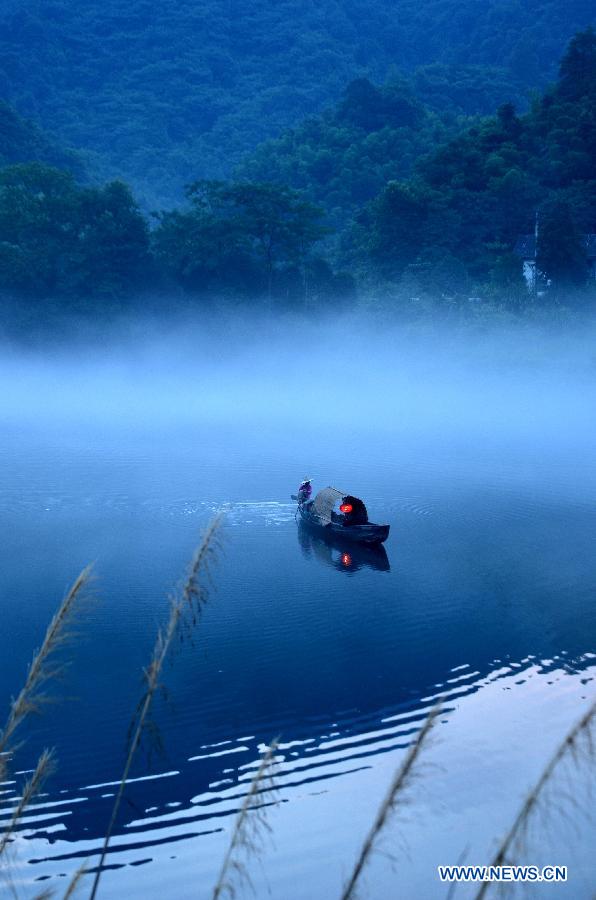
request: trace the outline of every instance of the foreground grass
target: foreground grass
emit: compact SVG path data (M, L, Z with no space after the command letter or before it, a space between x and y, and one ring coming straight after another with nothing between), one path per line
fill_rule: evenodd
M210 593L212 564L220 547L219 535L221 519L218 515L207 528L194 555L183 583L169 599L169 617L157 635L150 660L144 672L145 689L132 719L127 755L99 857L92 870L80 868L72 876L63 895L66 900L82 890L88 877L93 877L88 900L95 900L99 890L112 835L117 821L133 762L149 720L152 703L160 687L163 668L178 638L188 635L199 623ZM13 767L13 760L21 746L20 733L29 717L41 712L52 699L49 686L65 671L59 653L73 637L73 623L89 592L91 570L88 566L78 577L60 605L47 630L41 648L35 653L22 689L11 704L7 720L0 734L0 782L7 780ZM252 888L249 865L263 854L266 836L275 834L267 816L277 802L275 773L277 742L273 741L263 756L238 812L212 895L212 900L232 900L242 888ZM545 794L559 768L567 760L576 765L583 761L593 766L596 749L596 701L589 708L556 749L539 779L526 798L512 824L499 844L491 865L496 866L516 862L523 849L522 840L528 824L546 802ZM411 786L438 714L435 708L428 716L394 776L355 861L351 873L339 895L339 900L354 900L361 890L362 876L390 827L393 814L402 801L411 800ZM31 778L26 782L10 818L0 835L0 875L11 894L17 899L18 891L11 877L9 849L24 814L55 768L54 751L47 749L41 754ZM485 882L478 891L477 900L481 900L489 890L504 887ZM34 900L48 900L56 894L50 889L36 894Z
M65 663L59 659L58 654L73 636L73 624L80 605L88 594L88 588L91 576L91 567L87 567L80 574L60 604L46 631L41 647L36 652L29 667L23 688L12 702L6 722L0 734L0 783L6 781L15 755L21 745L20 734L26 721L34 714L39 714L53 699L47 688L64 672ZM6 875L5 856L18 826L31 802L39 793L55 768L54 751L47 749L40 755L31 778L26 782L8 823L0 836L0 875ZM14 887L8 883L14 894Z
M132 736L126 761L94 877L89 900L95 900L107 852L135 755L140 745L154 697L160 686L161 675L165 661L171 651L173 643L183 630L193 627L198 623L209 595L206 580L209 574L210 565L218 546L218 533L222 518L218 515L208 527L193 558L186 578L181 590L170 599L169 618L164 628L159 629L149 664L144 672L145 692L139 703L131 728Z

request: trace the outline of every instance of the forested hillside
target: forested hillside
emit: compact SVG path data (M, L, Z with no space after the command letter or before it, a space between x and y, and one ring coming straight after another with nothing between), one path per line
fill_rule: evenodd
M334 225L341 228L349 215L375 196L389 180L409 176L420 157L462 130L467 121L460 106L452 97L459 90L457 82L449 79L446 67L436 67L424 79L432 82L433 90L416 93L411 79L395 78L385 86L377 86L365 78L356 79L348 85L337 105L264 143L237 166L237 177L259 181L272 181L306 191L312 199L323 203ZM489 75L477 80L477 97L490 82ZM441 102L430 102L427 93L441 95Z
M83 171L83 162L77 154L59 145L51 139L38 127L33 123L20 117L13 108L4 101L0 100L0 166L23 162L38 161L62 168L66 168L81 175Z
M390 181L375 200L359 213L347 244L363 266L394 280L405 279L412 291L432 294L465 292L472 285L492 286L501 298L506 288L521 286L520 261L512 252L518 234L534 231L536 214L539 220L538 267L546 282L552 282L552 295L570 295L570 289L584 287L588 278L588 260L582 235L596 232L596 32L590 28L574 36L562 61L558 82L535 101L529 113L519 116L511 104L501 105L496 116L478 122L419 161L411 179Z
M512 253L518 234L534 230L536 211L557 236L559 249L566 245L570 263L554 267L544 259L543 271L560 285L564 282L585 283L586 265L577 235L596 232L596 37L590 29L574 37L562 61L559 80L540 97L536 96L529 112L520 115L512 103L501 104L493 116L468 121L437 113L421 103L409 84L398 80L379 88L362 78L350 85L338 106L260 147L239 169L246 178L275 180L303 190L312 201L322 203L338 230L332 259L370 281L401 283L413 293L460 293L482 284L501 292L509 287L523 292L520 260ZM445 93L453 87L445 81Z
M161 203L161 211L149 214L135 185L112 179L102 186L81 167L80 160L5 103L0 104L0 290L14 299L22 298L29 312L53 307L101 310L151 293L193 297L193 302L257 303L310 306L372 293L405 308L413 297L433 308L452 300L466 304L470 296L520 308L532 303L585 305L593 302L596 237L596 34L591 26L571 38L551 85L534 94L528 110L498 101L501 88L496 69L453 62L419 67L407 77L394 72L386 83L377 85L363 75L349 82L335 104L266 142L239 163L229 179L192 178L186 186L184 200ZM534 233L537 215L539 223L535 259L540 275L539 293L530 297L514 247L520 234ZM476 115L491 98L494 104L492 115Z
M361 76L382 83L393 73L413 73L415 89L436 108L488 113L496 104L512 99L519 102L526 87L542 87L556 74L556 64L569 37L593 17L593 0L400 0L327 0L323 2L206 0L198 6L193 0L136 0L86 0L24 0L19 4L6 1L0 5L0 96L66 144L92 151L98 177L126 177L148 200L171 200L185 183L199 177L228 175L234 165L262 140L336 102L348 83Z

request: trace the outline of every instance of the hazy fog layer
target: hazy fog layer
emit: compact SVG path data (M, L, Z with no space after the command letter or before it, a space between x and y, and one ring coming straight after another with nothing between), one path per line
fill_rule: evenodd
M180 423L243 423L244 428L308 423L324 430L348 427L416 433L436 430L480 435L487 432L533 435L537 440L592 436L596 375L595 329L545 333L528 327L506 331L436 329L423 332L356 317L313 321L297 320L240 322L225 318L167 328L156 321L131 323L120 332L112 330L93 338L41 344L30 350L5 343L0 359L1 396L0 413L4 422L29 421L64 427L65 423L152 427Z

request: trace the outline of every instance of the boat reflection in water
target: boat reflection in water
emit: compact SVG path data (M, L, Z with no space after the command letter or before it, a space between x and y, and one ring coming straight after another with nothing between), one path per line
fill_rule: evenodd
M352 572L365 568L386 572L390 572L390 565L387 553L382 544L371 545L359 544L349 541L343 541L338 537L332 536L328 537L314 533L309 529L299 522L298 537L303 554L307 558L315 557L318 561L341 571Z

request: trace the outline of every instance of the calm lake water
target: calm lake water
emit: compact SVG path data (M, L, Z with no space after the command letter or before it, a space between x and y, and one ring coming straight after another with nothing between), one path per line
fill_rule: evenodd
M300 900L336 897L393 773L430 709L440 701L442 714L405 807L387 829L382 848L394 858L375 855L363 880L363 897L446 897L435 866L459 861L485 864L562 737L594 700L596 557L594 553L596 471L593 373L553 375L549 365L479 374L480 384L454 369L395 363L395 379L374 368L366 386L337 382L318 393L312 368L302 391L297 364L257 366L253 356L223 382L212 358L197 366L191 404L178 406L175 374L159 393L133 370L10 360L3 373L21 399L5 406L0 451L0 677L0 709L17 690L55 606L83 564L95 561L94 599L81 616L70 668L56 692L66 698L29 726L16 769L30 769L40 748L55 745L59 766L43 797L30 809L13 850L13 876L24 898L46 888L63 889L67 875L98 852L121 771L128 723L142 691L141 671L202 529L220 509L225 515L212 595L193 642L178 646L164 676L169 694L155 705L164 751L140 753L116 831L100 897L209 897L242 796L268 742L279 737L278 800L268 814L273 833L252 873L256 896ZM581 805L590 776L581 759L552 782L546 815L536 815L517 860L569 866L569 882L556 888L557 897L592 898L594 827ZM326 544L298 528L290 495L304 475L364 497L373 520L391 523L385 554ZM3 786L2 809L9 810L22 776ZM578 799L570 824L564 805L570 782ZM163 387L163 357L157 371L142 370Z

